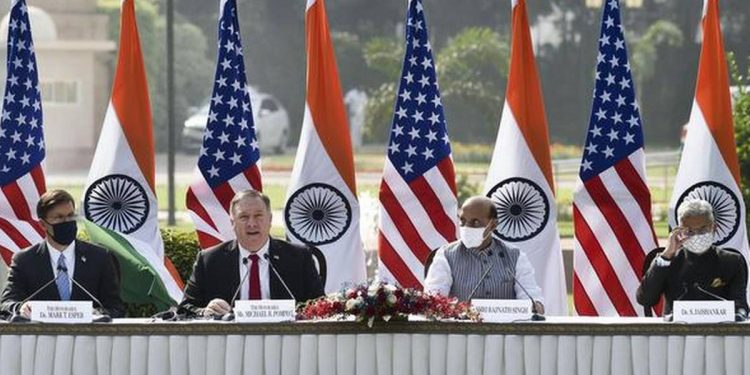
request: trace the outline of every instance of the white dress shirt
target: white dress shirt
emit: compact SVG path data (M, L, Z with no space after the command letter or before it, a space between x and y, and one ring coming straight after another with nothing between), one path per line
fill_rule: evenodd
M431 293L435 293L447 296L449 295L453 283L453 279L451 269L443 248L439 248L434 257L425 281L424 288L425 292ZM543 304L544 302L542 292L535 279L534 273L534 269L524 252L520 251L516 264L515 271L515 277L517 281L514 285L514 290L516 295L516 299L525 299L530 297ZM519 285L520 283L532 296L528 296Z
M252 253L238 245L240 251L238 252L239 260L239 274L242 284L238 298L239 299L245 300L249 299L250 276L249 272L252 264L252 260L248 258ZM259 256L258 265L259 269L260 289L262 299L271 299L269 280L269 268L268 261L264 256L268 251L270 239L255 253ZM247 264L243 264L243 258L247 258ZM246 272L248 277L245 277ZM242 282L244 276L244 282Z
M67 272L68 276L71 280L69 283L70 290L72 295L72 288L73 284L72 279L74 275L75 261L75 240L62 251L62 252L53 247L48 240L46 244L50 257L51 265L53 273L56 278L58 273L57 267L60 256L62 253L65 257L65 263L67 268Z

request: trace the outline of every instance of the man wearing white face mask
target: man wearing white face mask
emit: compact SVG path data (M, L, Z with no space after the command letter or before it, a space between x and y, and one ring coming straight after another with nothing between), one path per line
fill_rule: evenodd
M460 239L440 248L436 253L425 280L425 291L455 297L463 301L473 298L490 299L531 299L535 301L535 311L542 315L544 311L541 290L534 279L534 270L526 255L517 248L509 247L499 240L492 237L492 233L497 223L497 211L491 200L482 196L468 198L460 209Z
M736 311L740 318L746 318L748 307L746 298L747 268L744 260L740 254L714 246L714 218L712 206L707 202L700 199L684 202L678 209L678 226L671 232L666 249L656 257L642 280L637 292L637 301L644 306L653 306L663 293L665 297L664 315L671 314L673 300L714 300L717 296L735 302Z

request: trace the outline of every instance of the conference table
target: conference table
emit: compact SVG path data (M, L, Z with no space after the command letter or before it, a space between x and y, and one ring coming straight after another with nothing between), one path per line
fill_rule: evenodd
M16 324L0 323L0 374L272 374L276 375L339 374L393 375L406 374L750 374L750 324L693 324L665 323L661 318L615 318L549 317L543 322L492 323L413 321L375 323L373 327L350 321L331 321L254 324L210 321L154 322L147 319L121 319L108 323L70 325L34 323Z

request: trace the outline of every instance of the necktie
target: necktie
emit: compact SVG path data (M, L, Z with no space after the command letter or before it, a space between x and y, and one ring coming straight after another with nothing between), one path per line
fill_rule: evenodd
M62 301L66 301L70 300L71 295L70 286L70 282L64 255L62 253L58 259L57 266L57 272L62 274L56 280L57 287L59 292L60 298Z
M249 290L249 299L253 300L257 300L261 299L260 279L259 270L259 257L256 253L249 256L251 263L250 275Z

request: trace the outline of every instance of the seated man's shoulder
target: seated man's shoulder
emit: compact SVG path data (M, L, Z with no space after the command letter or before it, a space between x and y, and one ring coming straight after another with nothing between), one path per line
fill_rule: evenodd
M292 243L284 240L272 238L269 240L271 241L270 246L273 246L274 250L285 253L290 255L294 255L301 256L312 252L312 249L306 245L303 245Z
M717 247L716 250L718 256L722 261L735 262L740 262L744 261L743 256L737 251L724 248Z
M76 251L79 251L89 257L100 257L102 258L111 254L111 251L106 248L96 244L92 243L86 241L78 240L76 244Z
M437 250L443 250L444 253L449 254L447 253L452 253L460 249L465 248L462 244L461 240L458 240L451 242L444 245L438 248Z
M41 253L42 248L41 247L45 242L40 242L15 253L12 258L13 263L21 264L25 262L33 262Z

